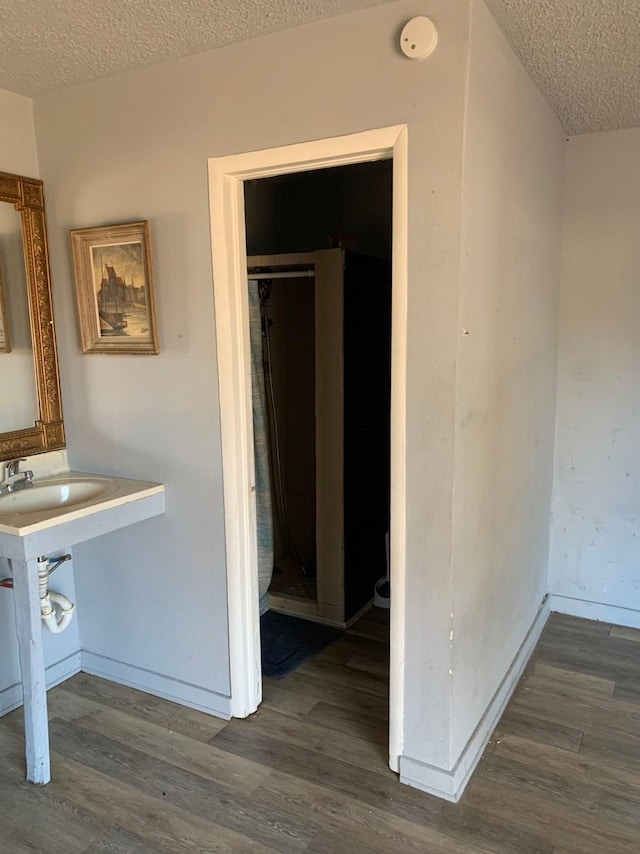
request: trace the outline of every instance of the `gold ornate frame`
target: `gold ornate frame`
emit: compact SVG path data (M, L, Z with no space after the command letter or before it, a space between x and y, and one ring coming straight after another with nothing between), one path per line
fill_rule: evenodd
M82 348L84 353L118 353L130 355L138 354L157 355L159 351L155 293L149 224L147 220L130 223L70 230L75 275ZM103 334L101 324L106 318L99 310L97 284L94 280L94 267L91 255L92 250L115 248L133 244L140 245L141 263L139 273L143 277L145 291L144 304L147 327L145 333L138 335L129 335L122 329L108 335ZM127 314L123 312L119 317L120 323ZM126 302L121 308L127 308Z
M7 173L0 172L0 201L12 203L21 214L31 330L34 359L34 365L40 416L33 426L10 432L0 433L0 461L65 448L65 442L58 363L53 314L42 181Z

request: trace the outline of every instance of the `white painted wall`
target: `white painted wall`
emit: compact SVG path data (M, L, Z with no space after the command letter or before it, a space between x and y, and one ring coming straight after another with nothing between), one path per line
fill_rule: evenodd
M25 97L0 89L0 171L33 177L39 177L38 163L32 101Z
M0 90L0 171L32 177L39 177L32 102L24 97ZM35 382L31 356L25 357L28 315L18 327L17 348L20 356L19 367L0 371L1 406L0 425L4 424L8 408L15 426L31 426L37 414L26 422L16 423L20 417L34 416L30 405ZM0 715L19 705L22 698L19 657L17 647L13 593L0 587ZM79 622L75 619L63 634L55 636L43 631L47 681L50 685L66 677L79 668ZM67 469L66 452L53 452L29 458L25 466L33 470L35 479ZM72 563L66 563L55 574L52 588L75 600L75 593ZM7 561L0 557L0 579L13 574ZM0 361L15 356L14 352L0 355ZM11 401L14 396L21 401L15 408ZM0 465L0 477L4 478L4 466ZM10 385L14 391L6 391ZM8 428L0 426L0 432ZM21 396L16 387L25 394Z
M157 691L161 673L163 689L185 698L207 694L210 709L222 708L229 690L222 496L206 166L209 157L405 123L409 126L409 241L408 504L407 686L405 751L423 761L445 767L449 763L451 706L448 667L451 551L451 501L462 134L468 17L468 2L403 0L390 4L86 85L37 100L35 110L42 174L46 186L53 281L67 436L72 467L166 482L167 515L74 549L84 647L109 671ZM156 357L82 356L79 350L67 228L140 219L150 219L156 272L162 354ZM396 38L402 24L415 14L433 14L440 31L439 49L427 63L410 62L397 51Z
M451 760L456 761L483 715L531 627L546 592L546 581L555 417L557 318L561 246L561 214L564 144L561 126L524 70L481 0L473 0L465 132L458 346L452 572L452 701Z
M36 149L32 104L29 99L0 90L0 171L38 178L39 170ZM13 593L0 587L0 715L21 703L20 667L17 647ZM65 633L57 636L44 632L45 664L48 669L48 682L54 681L69 673L74 667L73 658L78 665L79 638L78 624L75 619ZM67 462L64 454L55 453L31 458L28 463L38 476L45 473L53 473ZM73 601L75 597L72 566L67 564L56 573L53 587L68 596ZM11 570L6 560L0 558L0 578L11 576ZM1 405L3 411L8 404L6 386L3 380ZM12 358L12 354L0 354L0 359ZM0 465L0 480L4 475L4 466ZM12 383L16 378L16 374L12 374Z
M637 377L640 360L640 236L640 129L576 136L568 141L565 197L563 269L561 298L557 428L550 579L554 607L570 613L640 627L640 503L638 481L640 474L640 384Z
M469 3L440 0L402 1L71 89L36 101L36 122L42 173L45 180L66 426L72 467L166 482L167 515L75 548L85 661L108 675L224 713L229 689L222 499L206 167L208 157L407 123L409 130L409 228L407 565L406 624L407 638L404 755L420 767L450 770L487 706L531 624L544 593L555 397L556 309L562 143L558 125L505 44L483 5L475 0L469 58ZM67 234L68 228L150 218L157 280L162 355L156 357L80 355ZM408 62L394 45L400 26L415 14L430 14L439 25L439 48L428 62Z
M27 313L19 318L12 314L13 349L11 353L0 353L0 388L2 392L0 404L0 431L32 426L38 416L35 407L35 382L32 356L28 351L28 313L25 300L21 307ZM32 103L29 99L0 89L0 171L37 178L39 173ZM23 702L14 611L13 592L0 587L0 716ZM78 668L80 642L76 619L63 634L55 636L43 631L47 682L51 684L67 676ZM37 475L56 472L63 460L66 466L66 456L56 453L31 458L28 463ZM72 565L68 563L56 572L53 588L75 600ZM12 216L0 215L2 235L9 240L14 261L17 236ZM4 283L13 300L9 309L17 312L19 295L14 292L13 283ZM0 557L0 579L13 573L8 562ZM10 263L5 269L5 275L15 269ZM4 466L0 465L0 479L4 477Z

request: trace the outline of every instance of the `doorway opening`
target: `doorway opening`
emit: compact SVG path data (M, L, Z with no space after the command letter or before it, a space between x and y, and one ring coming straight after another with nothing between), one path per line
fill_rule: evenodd
M406 239L407 177L406 127L394 127L309 143L210 160L210 183L214 282L222 433L229 618L231 713L242 718L256 710L261 700L262 686L260 657L256 491L251 377L250 320L247 280L248 267L263 273L300 272L289 256L277 263L273 256L297 254L289 252L271 253L267 259L254 256L247 260L244 197L247 181L354 164L393 160L393 212L391 372L390 565L392 597L391 628L389 763L395 771L402 751L404 632L405 484L406 386L406 298L407 262ZM344 266L349 251L338 245L334 249L314 251L313 274L332 253ZM312 560L299 555L300 568L309 571Z
M381 160L249 181L244 186L249 289L260 606L261 616L268 609L345 628L370 607L378 583L377 603L388 604L383 588L387 589L388 560L390 445L392 159ZM294 664L296 650L289 656L283 636L276 641L279 656ZM272 660L263 638L263 659Z

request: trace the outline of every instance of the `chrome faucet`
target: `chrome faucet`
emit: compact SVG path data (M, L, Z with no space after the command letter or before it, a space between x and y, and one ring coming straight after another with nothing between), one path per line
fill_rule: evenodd
M20 463L26 461L26 458L18 458L20 459L15 459L7 463L6 472L5 476L8 478L13 477L17 475L19 471Z
M0 495L28 488L33 485L33 473L31 470L20 472L20 463L25 462L27 458L18 458L7 463L5 471L5 482L0 487ZM23 474L21 479L6 482L11 478L16 478L17 474Z

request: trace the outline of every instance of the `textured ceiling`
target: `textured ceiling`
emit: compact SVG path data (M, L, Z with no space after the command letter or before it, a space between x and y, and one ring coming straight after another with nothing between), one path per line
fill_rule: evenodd
M130 69L251 38L258 35L384 3L391 0L0 0L0 88L33 96ZM568 134L640 126L640 0L486 0L519 56L559 117Z
M34 96L132 68L140 67L255 37L262 34L385 3L390 0L0 0L0 88L26 95Z
M640 126L640 0L487 0L514 49L560 119L566 132L572 134Z

